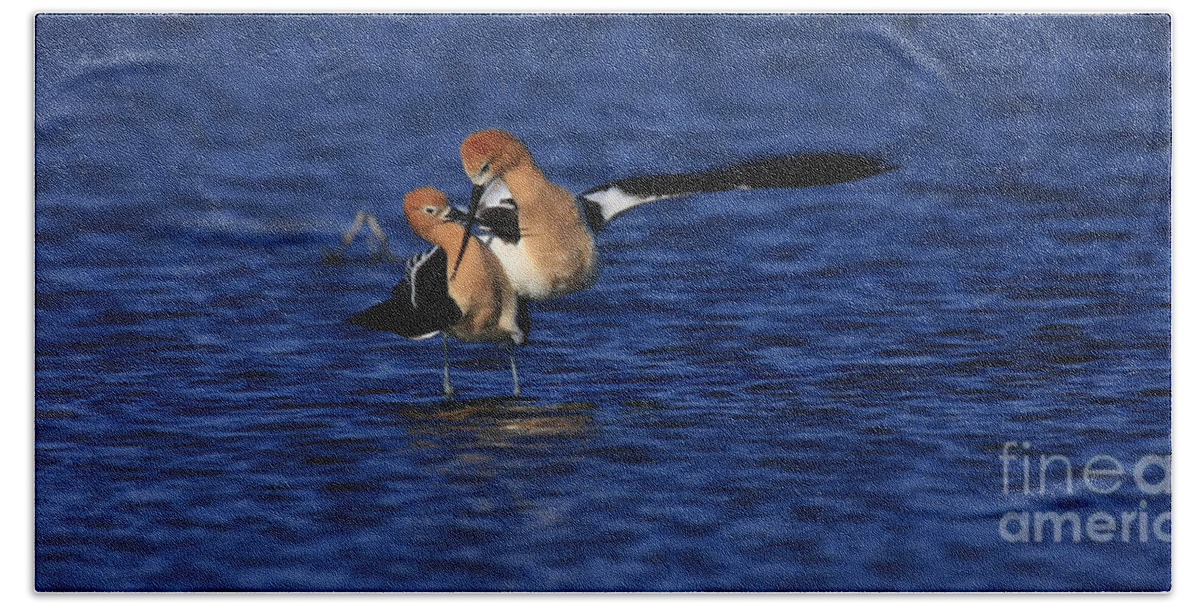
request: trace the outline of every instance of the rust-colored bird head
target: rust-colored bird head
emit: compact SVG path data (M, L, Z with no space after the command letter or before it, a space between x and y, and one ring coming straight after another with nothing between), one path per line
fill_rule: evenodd
M453 264L452 277L456 273L472 229L475 225L480 199L488 185L516 167L523 165L536 169L533 159L525 145L515 135L499 129L484 129L472 133L465 137L460 147L460 152L464 170L473 184L468 211L469 218L466 224L464 235Z
M463 140L460 149L464 170L473 183L478 186L485 186L511 169L524 162L532 163L532 158L526 146L515 136L505 131L497 129L487 129L471 133Z
M454 221L449 217L452 211L445 193L431 186L425 186L413 190L405 194L403 201L403 207L406 218L416 234L426 240L431 241L430 234L437 226Z

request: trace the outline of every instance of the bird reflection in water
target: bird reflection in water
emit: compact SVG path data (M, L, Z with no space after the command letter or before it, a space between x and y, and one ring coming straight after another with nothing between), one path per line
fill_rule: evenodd
M582 438L590 435L595 431L594 404L582 402L539 404L536 399L489 397L445 402L437 405L425 404L405 405L394 412L403 419L410 432L418 437L414 440L415 445L446 447L448 442L462 449L478 448L483 449L529 446L529 442L524 440Z

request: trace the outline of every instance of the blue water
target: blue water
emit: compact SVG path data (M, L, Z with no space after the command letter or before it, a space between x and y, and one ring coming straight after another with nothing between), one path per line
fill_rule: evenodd
M36 25L36 587L46 590L1158 590L1170 588L1170 545L1161 467L1131 473L1140 458L1170 454L1170 22L1166 16L45 16ZM696 169L773 153L828 150L882 155L903 168L858 182L806 189L722 193L657 203L624 215L600 239L605 266L595 288L534 306L532 339L518 354L526 400L510 400L506 352L491 344L451 344L458 401L441 402L441 346L340 324L340 319L385 297L402 267L371 260L371 246L358 241L339 265L321 261L360 208L379 216L398 254L425 247L408 231L397 203L407 189L433 183L464 204L469 188L456 153L466 132L495 125L522 136L547 174L575 192L626 175ZM1103 540L1006 541L998 526L1007 512L1143 517L1151 532L1144 542L1135 523ZM1052 464L1045 494L1037 486L1039 455L1061 455L1074 466L1070 492L1061 464ZM1118 475L1081 487L1085 465L1095 457ZM1021 491L1024 456L1035 475L1029 495ZM1001 457L1007 441L1011 478L1004 494Z

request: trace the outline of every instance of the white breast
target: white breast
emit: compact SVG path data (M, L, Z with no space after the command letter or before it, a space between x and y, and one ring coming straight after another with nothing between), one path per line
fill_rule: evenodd
M523 245L523 241L519 241L515 244L510 244L492 235L480 237L484 244L496 255L504 269L515 292L523 298L539 300L549 297L553 294L553 287L544 274L539 272L530 259Z

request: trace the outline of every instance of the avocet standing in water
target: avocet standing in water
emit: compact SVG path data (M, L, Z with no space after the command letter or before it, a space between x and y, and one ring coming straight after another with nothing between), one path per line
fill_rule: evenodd
M423 187L406 194L403 205L406 218L417 235L435 246L431 249L408 258L404 278L393 288L391 298L350 317L347 321L367 328L394 332L408 338L420 340L441 334L443 343L443 392L448 400L455 394L450 379L447 335L469 341L493 342L508 345L515 397L521 394L513 347L525 344L530 328L530 317L523 299L516 295L497 257L477 239L469 236L462 225L453 220L452 208L443 193L431 187ZM459 248L464 241L458 271L451 276L446 250Z

